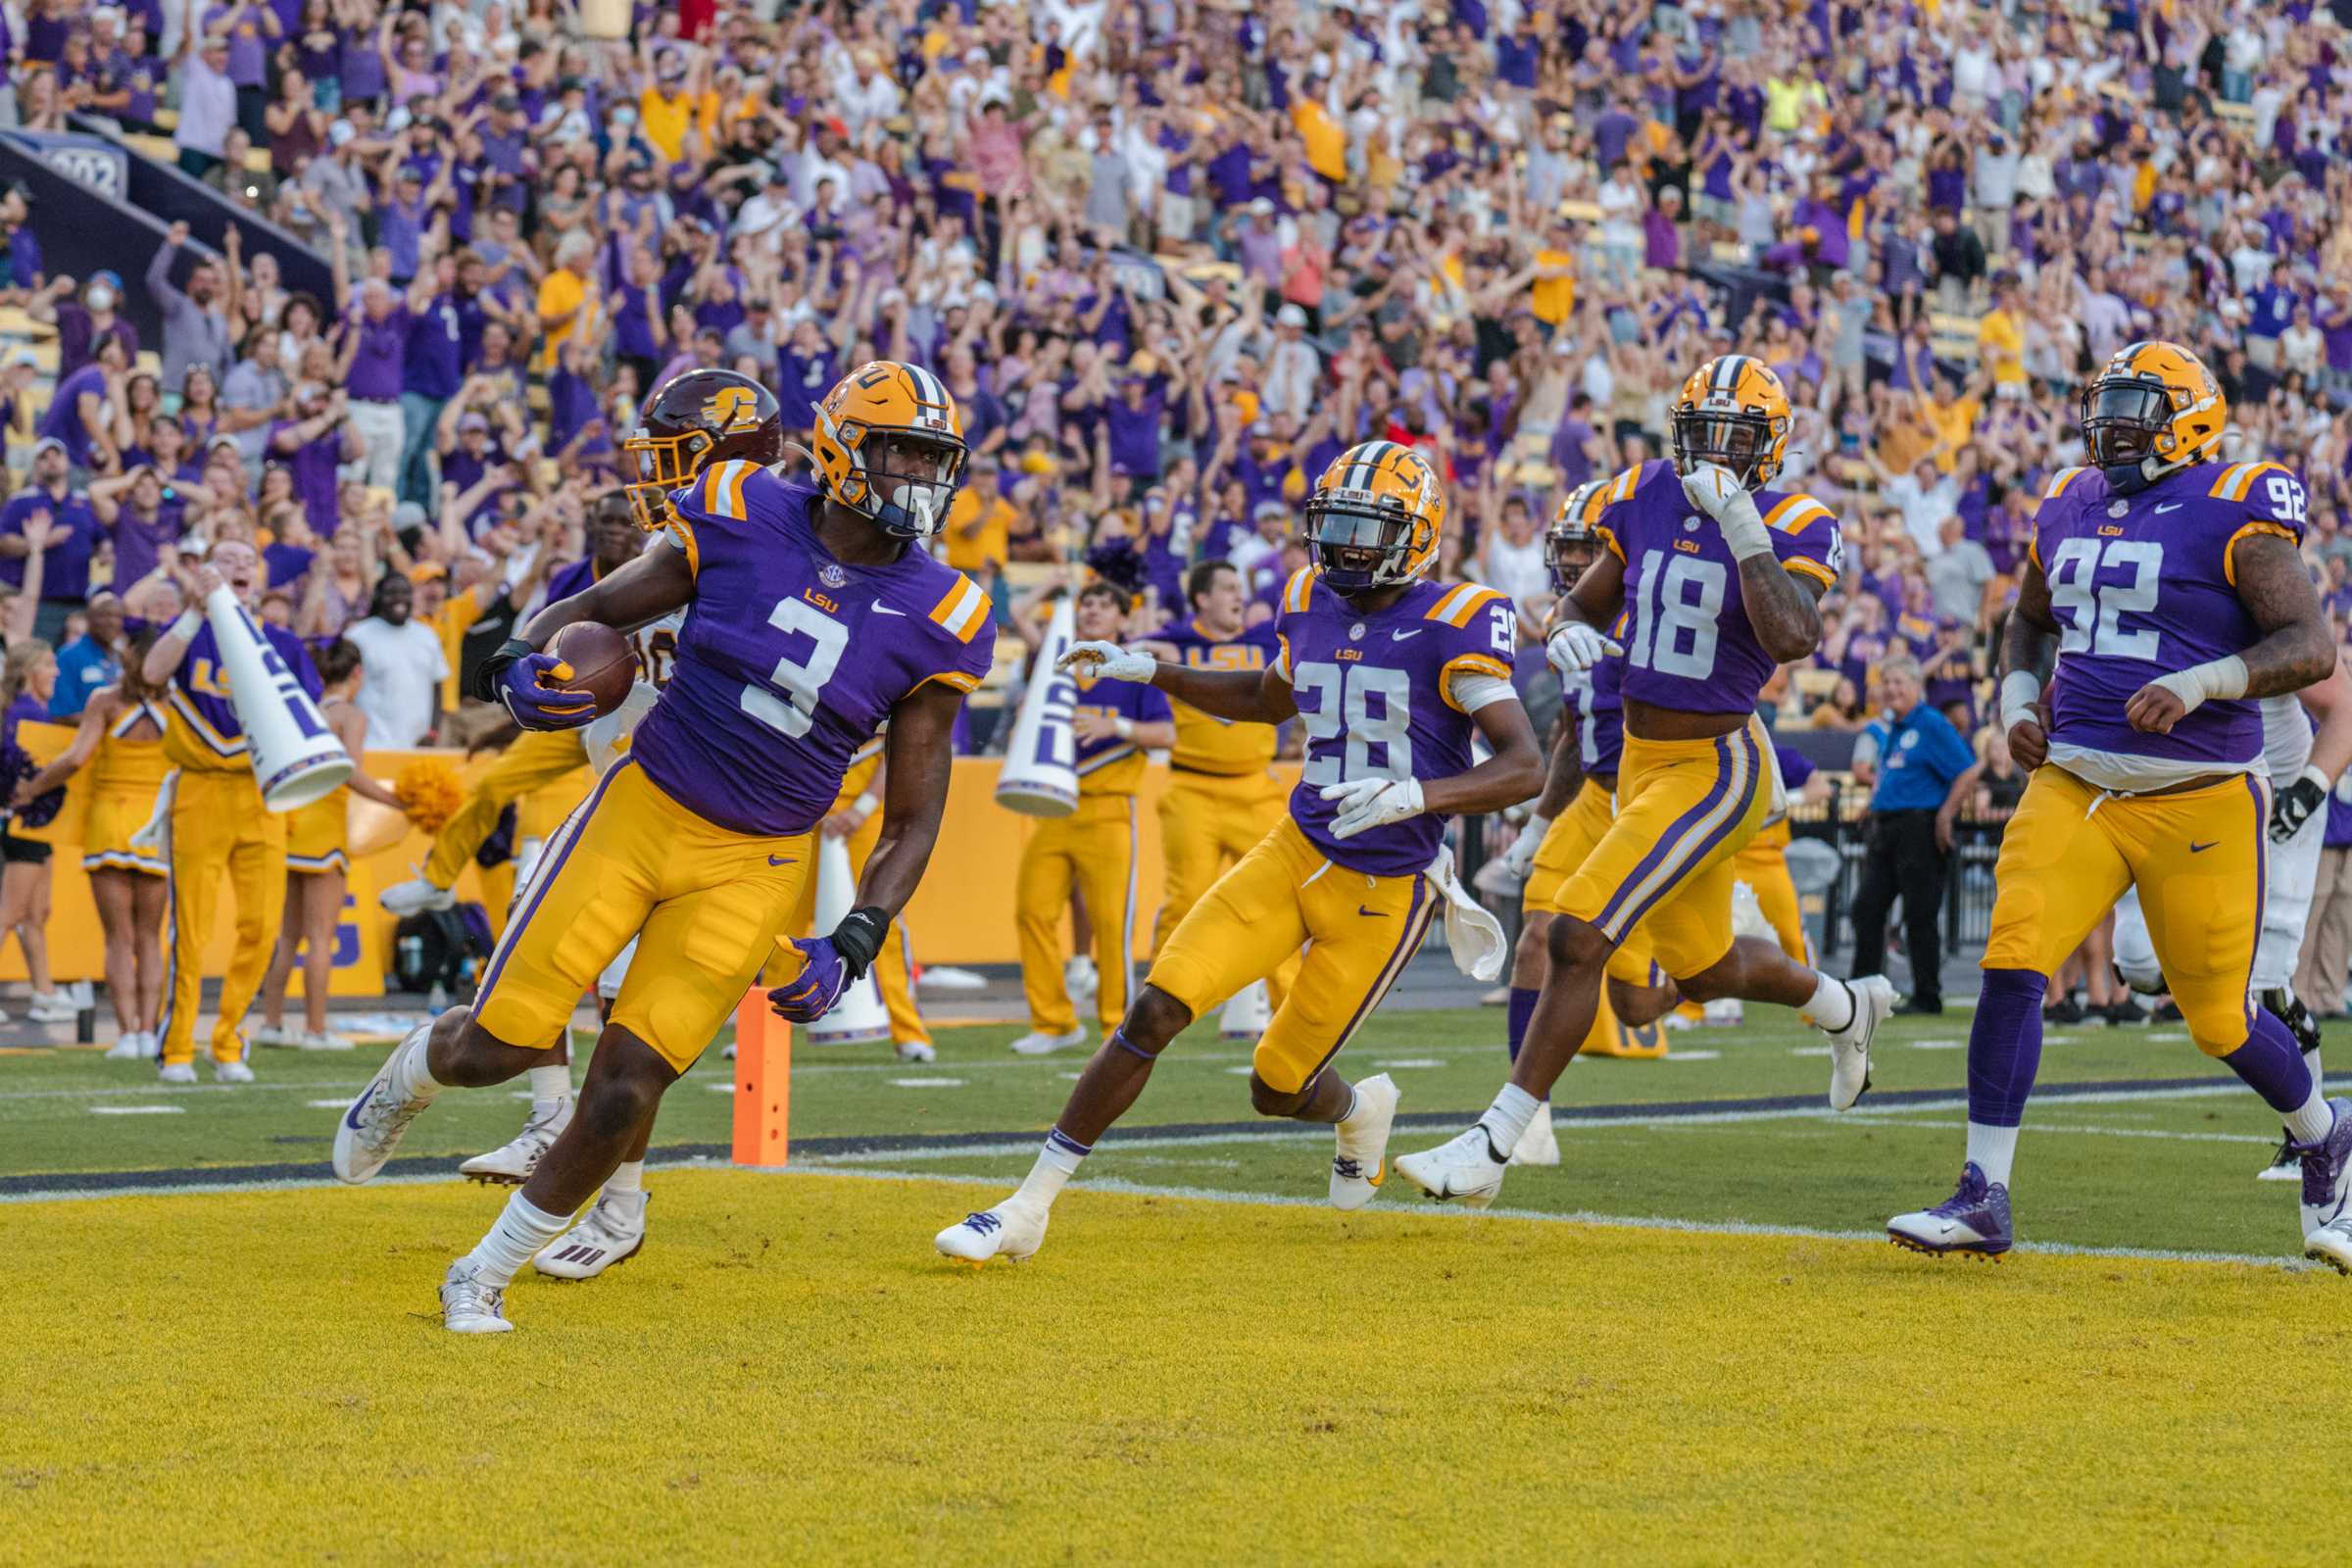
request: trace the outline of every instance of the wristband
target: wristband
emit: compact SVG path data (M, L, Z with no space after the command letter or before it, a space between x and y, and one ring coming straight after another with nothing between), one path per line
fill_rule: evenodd
M853 802L853 809L862 816L870 816L881 805L880 801L870 790L862 793Z
M2158 678L2152 683L2174 693L2184 704L2184 710L2193 710L2207 700L2244 697L2249 677L2243 659L2235 654Z
M1999 692L2001 718L2004 729L2013 728L2019 723L2037 720L2035 706L2040 700L2042 688L2039 678L2030 671L2014 670L2003 678Z
M1119 739L1128 739L1132 737L1135 726L1133 720L1125 716L1114 716L1112 728Z
M2324 796L2333 789L2333 783L2323 769L2315 763L2307 762L2298 776L2298 781L2307 780L2313 783Z
M192 641L204 623L204 619L195 609L184 609L165 632L166 636L175 637L185 641Z

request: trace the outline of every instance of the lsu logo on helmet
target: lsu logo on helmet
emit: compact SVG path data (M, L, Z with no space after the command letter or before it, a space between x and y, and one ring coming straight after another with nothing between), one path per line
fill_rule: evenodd
M2082 391L2079 420L2090 463L2102 470L2117 493L2129 495L2179 469L2211 459L2229 422L2229 405L2216 379L2195 354L2167 340L2143 340L2120 350Z
M1408 583L1424 575L1434 562L1447 507L1436 471L1414 449L1385 439L1355 445L1333 461L1318 479L1305 505L1303 541L1327 584L1342 594Z
M830 390L817 409L811 445L821 490L832 500L901 537L926 537L939 531L959 484L967 455L955 399L941 380L926 368L898 361L873 361L849 373Z
M1767 487L1784 466L1791 424L1791 407L1779 375L1760 360L1736 354L1720 356L1705 363L1685 381L1672 409L1673 441L1677 469L1688 476L1701 464L1724 467L1748 489Z

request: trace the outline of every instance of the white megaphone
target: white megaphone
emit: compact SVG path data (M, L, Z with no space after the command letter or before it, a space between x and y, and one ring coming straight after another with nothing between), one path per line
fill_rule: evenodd
M1055 666L1075 641L1074 595L1065 594L1055 607L1032 667L995 793L996 804L1021 813L1043 817L1063 817L1074 811L1078 795L1074 733L1071 726L1077 691L1075 679Z
M342 785L355 767L352 758L324 721L318 706L225 583L209 594L204 605L229 689L230 702L248 742L248 753L266 808L275 812L288 812L321 798Z
M811 1045L854 1044L889 1038L889 1019L870 966L867 972L843 990L834 1007L808 1028ZM856 890L846 840L819 832L813 924L818 933L832 932L852 911Z

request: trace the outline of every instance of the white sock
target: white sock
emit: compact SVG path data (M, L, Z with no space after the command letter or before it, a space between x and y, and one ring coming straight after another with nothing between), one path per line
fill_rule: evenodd
M1480 1117L1478 1125L1486 1130L1492 1149L1497 1158L1506 1158L1517 1146L1543 1102L1517 1086L1506 1083L1487 1112Z
M2316 1079L2305 1104L2284 1117L2287 1130L2298 1144L2309 1145L2316 1144L2326 1138L2333 1125L2333 1115Z
M1972 1120L1967 1125L1966 1143L1968 1159L1978 1165L1990 1185L2005 1186L2009 1185L2019 1128L2015 1126L2002 1127L1977 1123Z
M2312 1074L2315 1090L2324 1090L2324 1073L2320 1049L2316 1047L2304 1053L2304 1059Z
M608 1194L618 1193L641 1193L643 1189L644 1162L640 1160L622 1162L602 1189Z
M392 1086L403 1098L425 1102L432 1101L444 1086L431 1076L427 1059L430 1053L423 1042L424 1026L396 1050L394 1081ZM416 1042L413 1050L409 1042Z
M470 1263L485 1284L502 1289L511 1284L515 1273L538 1251L562 1235L570 1225L571 1216L550 1214L538 1208L518 1191L513 1195L497 1221L463 1261Z
M1091 1147L1079 1145L1056 1130L1050 1133L1035 1164L1013 1197L1048 1208L1070 1176L1075 1173Z
M1844 982L1825 973L1817 974L1817 987L1811 999L1797 1010L1800 1017L1817 1028L1833 1033L1850 1027L1860 1004L1859 999Z
M1360 1096L1355 1087L1350 1085L1350 1101L1348 1109L1338 1121L1342 1125L1352 1119L1360 1103Z
M554 1062L528 1068L527 1073L528 1086L536 1102L568 1100L573 1096L569 1065L564 1062Z

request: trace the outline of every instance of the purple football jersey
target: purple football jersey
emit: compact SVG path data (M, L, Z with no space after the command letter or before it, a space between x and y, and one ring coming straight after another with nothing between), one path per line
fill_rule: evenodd
M1689 501L1672 463L1653 459L1615 477L1594 527L1624 564L1625 648L1624 698L1679 712L1750 713L1777 664L1760 644L1746 615L1739 565L1715 523ZM1753 496L1782 565L1826 587L1834 587L1842 568L1842 542L1831 509L1808 495L1763 490Z
M1283 648L1277 664L1291 684L1306 735L1305 763L1289 809L1307 839L1336 865L1372 875L1396 876L1425 870L1442 843L1445 819L1428 813L1339 840L1330 831L1339 806L1320 797L1324 786L1367 778L1436 780L1468 770L1474 728L1469 713L1455 706L1450 684L1461 675L1510 678L1517 619L1509 596L1473 584L1414 583L1395 603L1376 613L1361 613L1322 585L1310 567L1295 574L1285 591L1277 631Z
M676 641L672 678L636 731L631 751L651 780L673 799L718 826L746 834L782 835L806 832L830 810L855 753L879 731L898 702L929 680L970 692L991 667L995 634L987 595L962 574L910 546L887 566L856 566L832 559L814 534L815 490L740 460L715 466L689 487L672 493L670 535L694 564L696 593Z
M2044 573L2062 639L2049 694L2053 759L2068 766L2068 748L2148 760L2180 777L2257 765L2263 754L2263 726L2257 699L2211 700L2190 711L2165 736L2134 730L2124 714L2128 700L2152 679L2250 648L2262 634L2236 594L2230 552L2242 534L2266 533L2300 542L2306 500L2301 482L2280 465L2208 463L2179 470L2130 497L2117 497L2097 468L2070 467L2053 476L2037 513L2030 557ZM2121 775L2091 782L2130 788Z

